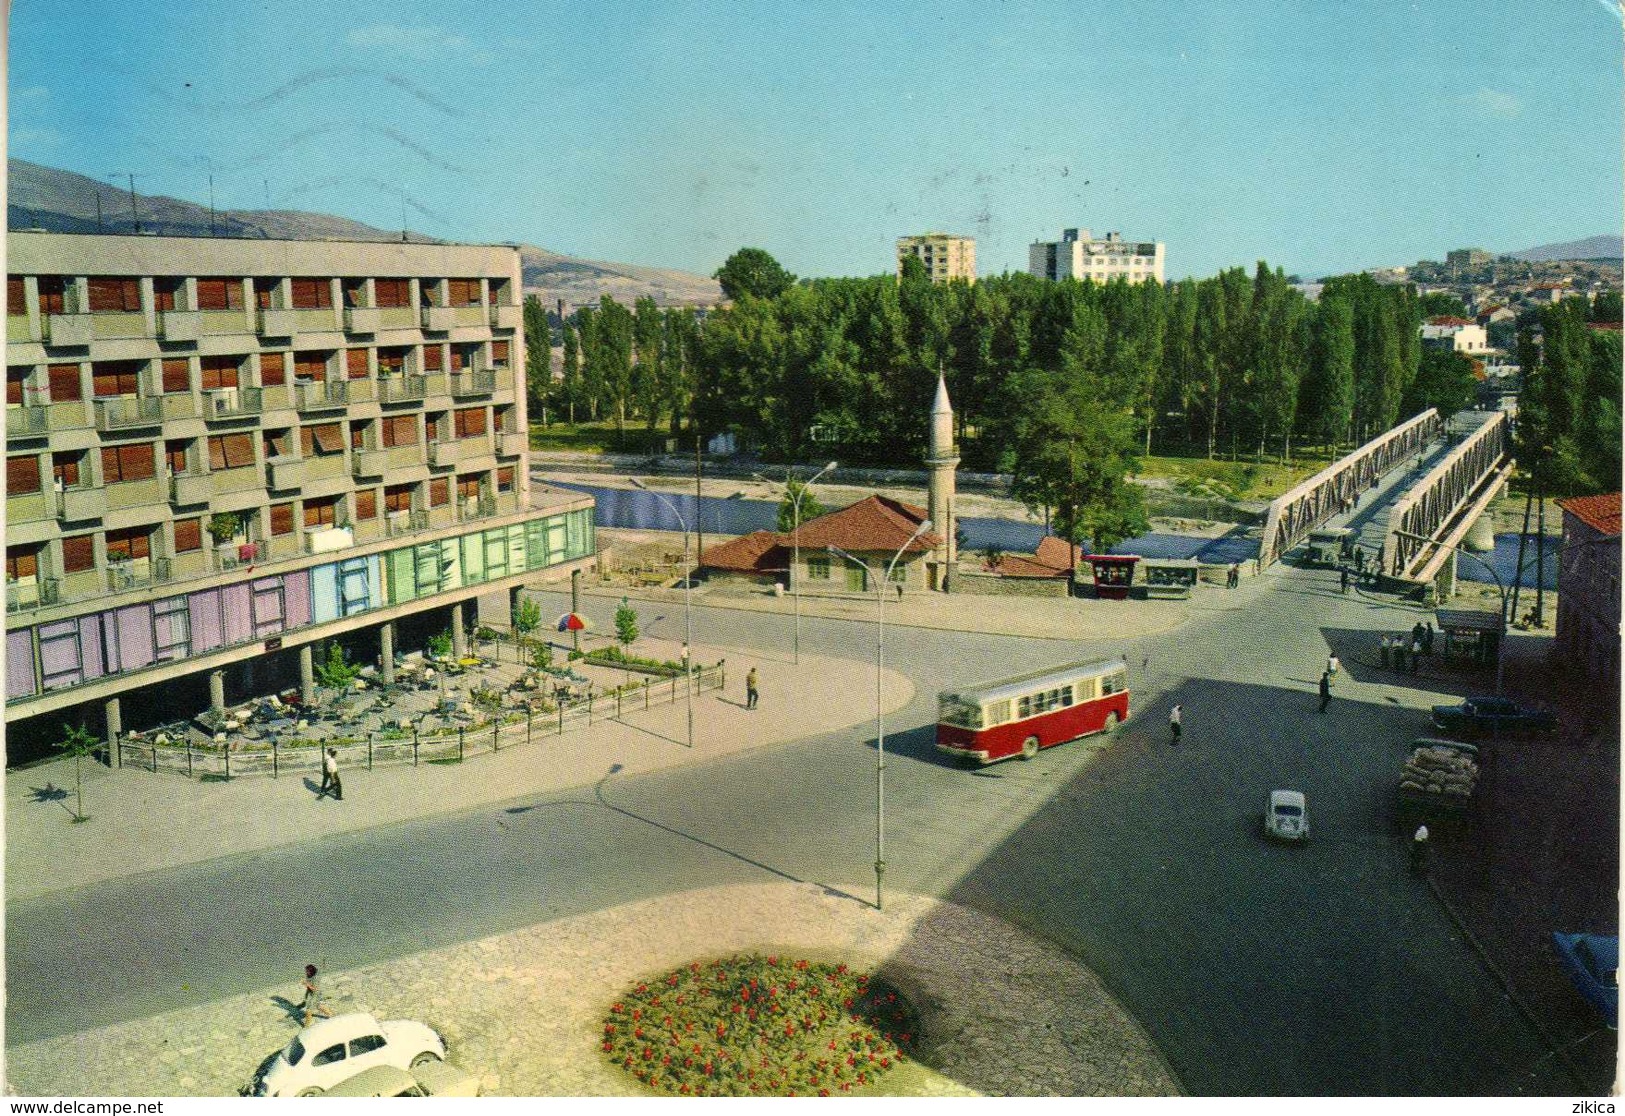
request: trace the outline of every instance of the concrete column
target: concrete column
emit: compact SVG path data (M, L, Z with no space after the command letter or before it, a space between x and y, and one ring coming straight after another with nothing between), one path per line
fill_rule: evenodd
M209 672L210 709L214 713L219 714L224 712L225 704L224 673L222 669Z
M581 577L581 569L577 567L571 571L571 613L579 613L580 607ZM580 651L580 632L572 630L571 634L574 650Z
M380 677L383 684L392 685L395 680L394 647L394 624L392 620L381 625L379 634L380 646Z
M105 725L105 737L108 743L109 766L115 768L121 767L121 753L118 744L122 731L121 705L119 697L108 698L104 705Z
M314 704L316 693L313 659L313 645L306 643L299 648L299 664L301 700L306 705Z
M453 659L460 660L467 656L467 640L464 621L463 604L459 602L451 605L451 623L450 627L452 643Z

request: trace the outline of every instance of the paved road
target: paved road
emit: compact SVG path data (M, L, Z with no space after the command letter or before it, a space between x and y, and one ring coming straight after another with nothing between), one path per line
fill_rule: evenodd
M1345 679L1329 714L1316 715L1313 689L1329 642L1347 654L1365 633L1410 626L1410 614L1361 596L1338 597L1330 574L1283 570L1235 596L1238 607L1138 643L1089 645L889 628L887 663L911 675L920 694L888 723L887 884L993 911L1058 942L1090 964L1160 1045L1188 1091L1197 1094L1562 1094L1574 1091L1418 881L1401 872L1402 849L1383 793L1431 693ZM17 1043L286 981L287 958L313 956L330 968L348 967L692 886L783 877L826 883L873 878L873 741L848 732L631 779L608 774L601 785L260 854L230 858L7 906L8 1040ZM941 687L1094 651L1128 651L1136 664L1137 714L1111 742L1084 742L976 773L941 764L929 747L933 694ZM1317 840L1305 849L1267 847L1257 836L1263 798L1277 784L1307 791ZM787 622L740 612L703 610L706 639L733 646L784 646ZM869 655L872 626L814 619L803 621L803 645L824 654ZM1163 722L1171 700L1185 704L1185 743L1169 747Z

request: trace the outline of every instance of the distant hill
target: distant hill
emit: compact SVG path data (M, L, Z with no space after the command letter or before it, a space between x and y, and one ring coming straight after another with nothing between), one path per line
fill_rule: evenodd
M1544 245L1504 254L1516 259L1529 262L1539 262L1559 260L1608 260L1619 261L1625 257L1625 239L1616 234L1594 236L1575 241Z
M627 304L647 295L661 305L712 305L722 300L720 286L712 279L682 271L575 258L530 245L520 245L523 285L527 294L536 294L550 310L560 298L569 306L595 302L605 293ZM8 229L40 229L57 232L130 234L136 231L128 191L93 178L16 159L8 159ZM173 236L211 236L306 240L401 241L404 235L333 215L290 210L220 210L212 218L207 207L176 198L138 194L135 200L141 231ZM415 243L443 243L439 239L408 232L404 238Z

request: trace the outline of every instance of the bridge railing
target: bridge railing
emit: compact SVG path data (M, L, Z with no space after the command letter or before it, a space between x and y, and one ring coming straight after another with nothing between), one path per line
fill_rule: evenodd
M1270 504L1260 548L1259 569L1267 567L1304 539L1315 529L1337 513L1348 501L1374 485L1378 478L1410 455L1421 452L1443 426L1439 414L1431 408L1382 434L1283 494Z
M1383 548L1383 572L1397 578L1412 578L1415 566L1426 561L1431 539L1477 495L1485 481L1501 472L1511 457L1511 412L1500 412L1469 435L1391 507Z

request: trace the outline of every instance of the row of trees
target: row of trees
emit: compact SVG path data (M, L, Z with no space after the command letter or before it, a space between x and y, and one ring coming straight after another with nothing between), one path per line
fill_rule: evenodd
M1532 475L1536 492L1556 496L1616 491L1620 488L1622 357L1621 335L1618 329L1592 329L1591 321L1619 321L1618 317L1597 319L1597 309L1582 298L1570 298L1556 305L1541 308L1534 318L1520 323L1518 350L1523 382L1519 400L1517 458ZM1619 312L1617 298L1604 305L1603 312Z

